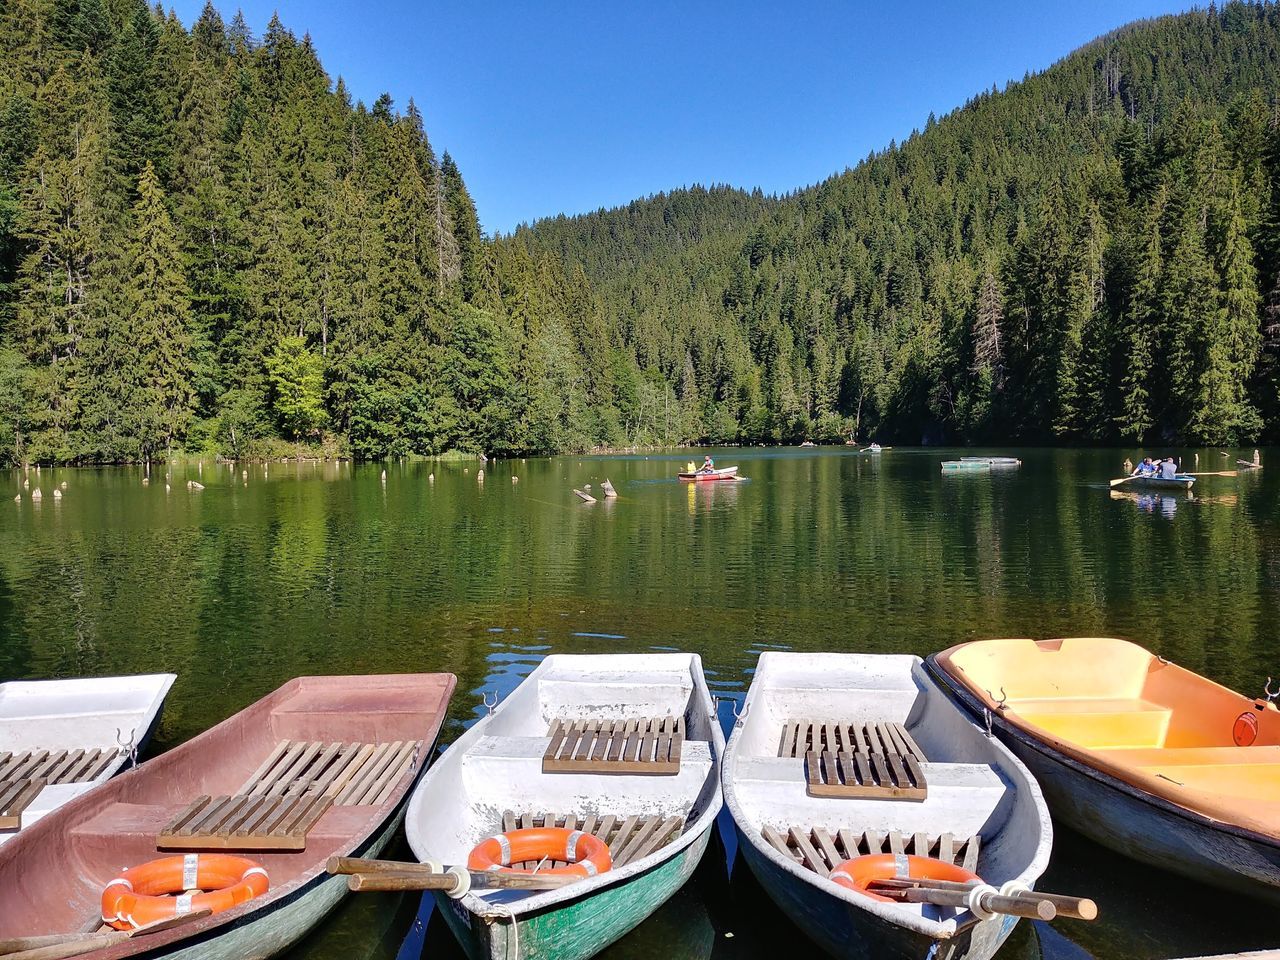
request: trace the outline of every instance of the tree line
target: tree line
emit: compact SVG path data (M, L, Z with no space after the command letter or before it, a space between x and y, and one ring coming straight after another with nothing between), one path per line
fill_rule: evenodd
M3 0L0 4L0 462L130 462L185 450L240 456L309 449L364 458L448 451L548 452L600 443L621 436L596 388L608 359L602 313L584 276L549 257L485 239L460 169L447 152L437 156L413 101L399 111L387 95L366 107L326 74L308 37L299 39L274 17L258 39L238 13L229 23L209 4L188 32L174 14L139 0Z
M1237 442L1280 432L1280 6L1241 2L1135 24L1084 47L1040 75L991 91L824 183L780 198L721 186L674 191L581 217L553 217L505 236L486 236L457 163L433 147L416 104L360 103L324 70L311 43L273 18L261 37L208 4L191 28L144 0L0 0L0 462L123 462L187 452L248 456L303 450L368 458L461 450L502 455L677 442L792 442L807 439Z

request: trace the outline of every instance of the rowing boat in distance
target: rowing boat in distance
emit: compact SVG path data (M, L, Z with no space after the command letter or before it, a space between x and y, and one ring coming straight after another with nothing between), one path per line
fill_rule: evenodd
M65 941L63 948L90 947L57 955L109 960L138 956L210 960L261 960L288 948L321 921L348 893L346 878L329 876L324 870L329 856L377 856L398 829L407 795L429 761L456 681L450 673L298 678L201 735L125 773L47 816L0 849L0 940ZM161 864L177 863L177 895L190 888L209 889L204 878L211 862L250 863L238 879L259 884L249 898L216 913L200 909L199 896L143 897L149 891L125 883L131 873L155 875ZM140 917L139 906L172 914L152 930Z
M422 863L465 864L471 868L563 874L571 882L553 889L473 889L435 894L441 913L471 960L587 960L641 923L685 883L704 854L721 803L720 772L723 739L698 656L687 654L556 655L548 656L512 694L450 746L413 793L405 829L413 852ZM526 862L525 843L559 842L558 851Z
M761 655L744 708L725 753L725 799L740 838L739 849L770 898L827 952L842 960L919 960L936 957L981 960L992 957L1011 932L1017 917L988 913L981 920L974 909L875 896L836 881L853 864L888 861L888 877L901 876L908 864L913 877L920 857L936 871L976 874L983 882L1009 890L1033 887L1048 863L1052 839L1050 817L1035 780L1003 744L987 736L926 676L919 657L769 652Z
M1021 466L1021 459L1009 457L964 457L958 460L942 461L942 468L943 472L966 471L975 471L1016 468Z
M738 479L738 465L710 470L702 470L687 472L681 472L677 474L678 478L683 481L692 482L724 481L734 481Z
M1085 835L1136 860L1253 897L1280 903L1280 713L1269 699L1246 697L1127 642L1109 638L1071 638L1056 640L1005 639L965 643L930 658L930 667L956 701L975 717L992 714L994 728L1038 778L1056 816Z
M166 697L176 677L169 673L147 675L34 681L14 681L0 684L0 845L56 809L115 776L146 747L159 720Z

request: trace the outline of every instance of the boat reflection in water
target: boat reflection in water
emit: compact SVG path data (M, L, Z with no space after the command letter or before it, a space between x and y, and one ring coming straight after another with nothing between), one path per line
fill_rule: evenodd
M1140 511L1154 515L1158 514L1171 519L1176 513L1180 504L1196 499L1189 489L1184 493L1171 494L1120 490L1111 490L1112 500L1127 500L1133 502Z

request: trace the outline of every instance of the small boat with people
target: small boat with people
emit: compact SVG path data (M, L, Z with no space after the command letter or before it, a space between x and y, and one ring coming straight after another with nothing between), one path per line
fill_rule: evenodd
M713 459L708 455L701 467L697 467L693 462L688 462L686 471L677 474L679 480L689 482L728 481L737 480L739 467L735 466L720 468L715 468Z
M1109 485L1113 488L1123 485L1159 489L1190 489L1196 481L1196 475L1179 472L1177 463L1172 457L1154 461L1149 457L1144 459L1128 475L1111 481Z
M1097 917L1092 901L1033 892L1048 862L1052 841L1051 819L1036 782L1009 750L951 702L914 656L767 652L762 655L725 755L724 796L739 836L739 850L770 898L831 956L861 960L922 960L938 956L984 960L995 955L1019 918Z
M408 793L430 761L455 683L452 674L300 677L206 732L79 797L29 827L0 850L0 941L15 951L52 951L31 956L118 959L135 956L257 960L285 950L320 922L348 893L347 881L325 873L329 856L375 857L397 832Z
M433 889L440 912L471 960L587 960L641 923L688 880L703 855L721 805L720 764L725 743L697 654L667 653L628 655L552 655L544 659L510 696L495 706L445 751L414 792L406 818L406 831L413 854L437 876L447 864L459 880L447 888L423 884L416 889Z
M165 700L176 676L170 673L148 675L9 682L0 684L0 845L65 804L111 779L127 766L136 764L139 753L146 748L160 719Z
M995 731L1037 776L1055 816L1090 838L1136 860L1252 897L1280 903L1280 714L1274 702L1280 688L1257 698L1246 697L1132 643L1112 638L1081 637L1051 640L1003 639L964 643L931 657L929 667L959 705L975 718L989 718Z

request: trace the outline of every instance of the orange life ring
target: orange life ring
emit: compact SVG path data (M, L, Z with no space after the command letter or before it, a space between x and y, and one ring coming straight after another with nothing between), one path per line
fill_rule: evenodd
M474 870L497 870L506 872L529 873L534 871L511 868L512 863L547 859L569 861L566 866L536 870L541 874L576 875L587 877L608 871L612 865L610 850L605 842L589 833L561 828L519 829L488 838L473 848L468 859L468 868Z
M829 875L829 879L836 884L881 902L898 902L869 892L868 888L872 881L898 878L905 879L928 879L970 883L981 880L976 874L946 861L918 856L896 856L892 854L875 854L853 858L838 864Z
M187 913L208 909L214 913L222 912L267 892L269 885L268 873L260 864L246 858L217 854L189 854L158 859L133 867L108 883L103 890L101 901L103 922L119 930L128 930ZM191 893L185 891L209 891Z

